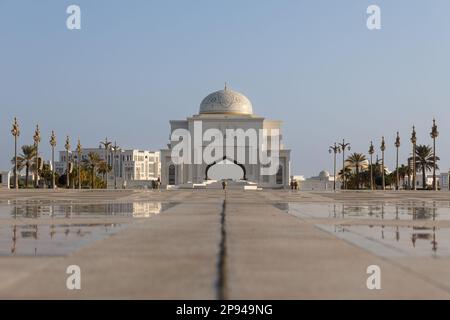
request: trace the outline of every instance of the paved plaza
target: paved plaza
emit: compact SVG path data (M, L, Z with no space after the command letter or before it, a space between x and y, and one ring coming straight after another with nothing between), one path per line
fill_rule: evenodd
M307 299L331 298L344 299L420 298L429 299L450 298L450 192L395 191L377 192L306 192L265 190L261 191L223 190L119 191L35 190L2 190L0 194L0 298L57 298L70 299L89 298L200 299ZM81 290L68 290L66 286L68 265L78 265L81 269ZM368 290L366 268L375 264L381 268L381 290Z

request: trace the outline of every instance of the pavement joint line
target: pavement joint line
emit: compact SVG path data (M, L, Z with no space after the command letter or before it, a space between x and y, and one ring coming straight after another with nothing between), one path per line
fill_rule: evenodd
M220 215L220 236L219 249L217 263L217 270L216 293L216 298L219 300L227 300L227 288L226 261L227 250L226 241L226 190L225 192L225 198L223 199L221 212Z

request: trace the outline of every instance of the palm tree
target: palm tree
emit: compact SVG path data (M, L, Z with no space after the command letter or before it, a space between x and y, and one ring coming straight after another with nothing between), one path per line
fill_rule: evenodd
M345 168L340 170L338 173L338 176L342 183L341 184L341 189L344 189L344 183L343 185L344 178L347 181L349 181L352 175L352 170L347 166L345 166Z
M371 165L369 165L369 169L371 167L373 173L374 185L375 183L377 189L379 188L377 187L382 187L383 183L383 167L381 161L377 158L375 162ZM385 176L388 174L385 166L384 168L384 174ZM386 182L385 180L385 184L387 184Z
M84 165L80 165L80 174L81 182L80 180L81 186L82 188L85 184L89 185L90 183L90 170L87 170ZM85 182L87 183L84 183Z
M426 145L417 145L416 148L416 166L417 170L420 166L422 173L422 183L423 189L426 189L426 171L432 169L434 165L434 156L433 151L431 147ZM436 155L436 161L437 161L441 160ZM436 169L440 169L439 168L436 164Z
M104 160L107 164L108 160L108 154L111 150L112 146L112 142L107 140L109 139L106 137L104 141L100 141L100 149L102 144L103 145L105 149L104 158ZM103 179L106 186L107 188L107 176L106 178L104 174L103 177Z
M96 172L99 165L102 161L100 157L97 153L91 152L90 152L87 157L87 158L83 160L83 163L86 168L91 172L91 188L94 189L95 187L95 179L97 172Z
M36 151L36 147L33 145L25 145L20 149L22 149L22 153L17 157L17 165L19 173L24 167L26 169L25 182L25 187L28 187L28 182L29 174L30 170L33 170L35 166ZM14 166L15 163L15 156L11 161Z
M108 178L108 173L111 172L112 168L112 166L108 164L104 159L102 162L101 160L98 166L98 173L104 177L104 179L103 177L104 182L106 188L107 184L106 182Z
M364 154L358 153L353 153L347 158L346 162L346 166L350 168L354 168L355 169L356 181L356 189L359 189L360 185L360 179L359 174L360 176L360 170L362 171L368 168L368 162Z
M50 187L52 185L53 177L52 179L53 174L52 167L51 169L50 163L43 163L42 166L42 170L40 170L40 177L44 180L46 185Z

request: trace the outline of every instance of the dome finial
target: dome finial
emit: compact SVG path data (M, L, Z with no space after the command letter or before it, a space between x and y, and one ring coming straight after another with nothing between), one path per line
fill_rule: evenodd
M224 90L226 91L227 89L227 82L225 82Z

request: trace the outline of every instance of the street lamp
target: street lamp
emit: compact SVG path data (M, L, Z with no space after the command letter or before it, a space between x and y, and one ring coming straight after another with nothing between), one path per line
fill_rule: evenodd
M412 163L413 167L413 180L412 182L413 186L413 190L416 190L416 147L417 139L416 134L415 127L414 125L412 129L411 139L410 139L413 145L413 159Z
M81 182L80 167L80 163L82 147L80 141L80 139L78 139L76 151L77 151L77 175L78 185L78 189L81 189Z
M380 149L382 153L382 187L384 191L385 189L385 172L384 167L385 169L384 160L384 152L386 148L385 143L384 137L383 135L381 144Z
M436 169L436 146L435 141L439 134L435 120L436 119L433 119L433 123L432 130L430 134L430 135L433 140L433 190L437 191Z
M55 183L55 169L54 152L57 141L56 143L56 137L54 132L52 129L52 135L51 133L50 141L49 141L52 148L52 187L54 190L56 186Z
M400 140L399 133L397 130L397 134L395 142L396 152L396 190L399 190L399 154Z
M20 135L20 130L19 125L17 121L17 119L15 116L13 123L11 133L14 137L14 155L15 153L14 160L14 188L17 189L18 189L18 180L17 169L18 165L17 158L17 139Z
M104 146L105 150L105 152L104 156L106 164L108 164L108 151L110 150L112 143L110 140L109 142L107 137L106 136L104 141L100 141L100 144ZM106 182L106 189L108 186L108 178L106 173L106 179L105 184Z
M332 145L331 147L330 145L329 150L330 155L333 151L334 155L334 174L333 189L335 192L336 188L336 157L337 153L341 153L340 148L335 142L333 147Z
M370 157L370 182L371 190L374 190L373 181L373 160L374 148L373 143L374 142L370 141L369 153Z
M115 141L113 146L111 148L113 152L112 169L114 176L114 189L117 189L117 182L116 165L116 153L119 148L119 147Z
M344 189L346 189L346 185L345 170L345 153L346 147L349 151L350 149L350 143L346 143L344 138L342 142L342 143L337 144L340 146L343 156L343 165L342 169L343 181L343 185Z
M36 149L35 164L36 168L35 187L36 188L40 187L39 186L39 144L41 140L40 132L39 127L40 126L36 125L36 129L33 138Z
M71 147L70 142L69 136L67 135L65 144L66 156L66 187L69 188L70 186L70 180L69 175L70 177L69 159L69 151Z

